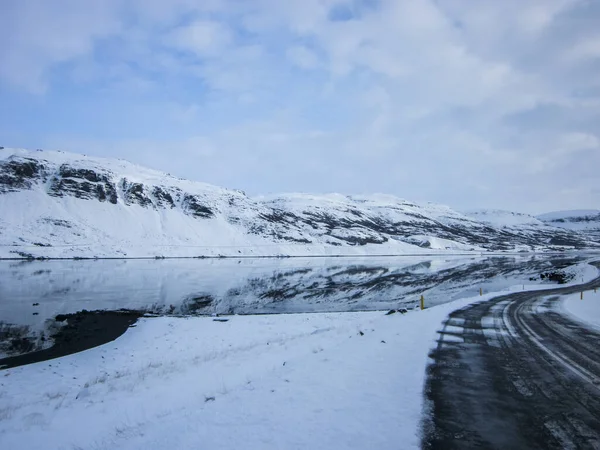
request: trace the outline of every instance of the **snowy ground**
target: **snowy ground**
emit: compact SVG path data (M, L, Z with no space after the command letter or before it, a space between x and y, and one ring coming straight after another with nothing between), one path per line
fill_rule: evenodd
M233 316L224 324L207 317L181 318L145 318L115 342L67 357L0 372L0 449L87 449L242 448L247 449L418 448L423 385L429 350L435 343L440 325L449 312L472 302L489 299L496 294L486 294L419 311L387 316L381 312L246 316ZM594 277L598 272L582 266L575 270L586 280ZM522 290L521 284L510 290Z
M591 290L583 293L583 300L580 294L576 294L564 297L563 308L570 314L575 317L580 321L591 324L599 328L600 328L600 290L595 291Z

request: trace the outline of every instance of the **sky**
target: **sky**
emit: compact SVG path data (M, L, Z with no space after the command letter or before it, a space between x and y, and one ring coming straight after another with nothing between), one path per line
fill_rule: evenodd
M443 203L458 209L493 208L533 213L564 209L600 208L600 0L8 0L0 1L0 145L7 147L57 149L97 156L122 158L182 177L246 191L250 195L295 192L359 194L388 193L410 200Z

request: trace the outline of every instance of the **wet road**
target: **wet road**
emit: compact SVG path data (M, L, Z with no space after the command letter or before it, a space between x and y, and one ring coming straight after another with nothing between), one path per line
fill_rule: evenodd
M559 309L559 296L600 287L600 278L584 285L543 291L515 293L465 307L450 314L441 331L437 347L429 354L433 361L428 368L425 392L422 449L600 449L600 333L562 314Z

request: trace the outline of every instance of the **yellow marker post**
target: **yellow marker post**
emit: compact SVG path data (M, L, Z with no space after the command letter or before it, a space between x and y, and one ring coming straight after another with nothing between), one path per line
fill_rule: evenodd
M424 301L424 297L425 296L421 295L420 300L420 304L421 310L424 310L425 308Z

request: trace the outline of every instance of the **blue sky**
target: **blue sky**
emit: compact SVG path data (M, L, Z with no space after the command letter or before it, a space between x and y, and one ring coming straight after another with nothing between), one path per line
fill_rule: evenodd
M293 192L390 193L407 199L438 202L462 209L485 207L536 213L557 209L600 208L600 4L597 0L218 0L4 0L0 5L0 146L59 149L100 156L120 157L190 179L246 190L250 194Z

